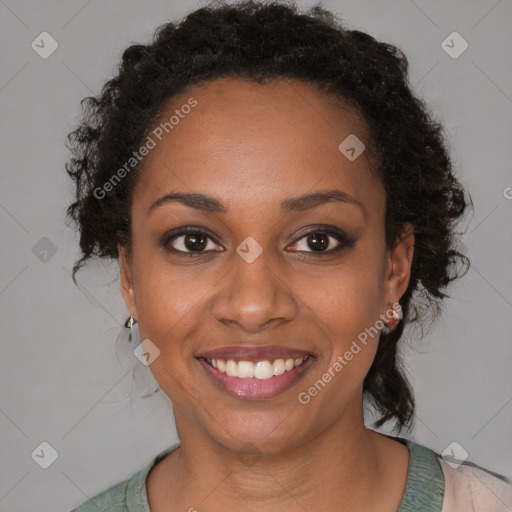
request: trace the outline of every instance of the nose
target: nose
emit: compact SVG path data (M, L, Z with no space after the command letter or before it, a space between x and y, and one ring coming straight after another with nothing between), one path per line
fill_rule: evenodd
M233 268L220 283L221 289L214 295L212 313L217 320L228 326L252 333L264 331L272 325L277 325L291 321L298 314L298 303L290 286L277 268L272 268L264 250L263 253L251 263L247 262L237 254L232 255L234 259Z

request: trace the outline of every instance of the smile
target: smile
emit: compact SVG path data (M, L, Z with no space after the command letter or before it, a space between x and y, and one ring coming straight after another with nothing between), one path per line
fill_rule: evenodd
M231 359L226 361L221 359L206 359L208 363L221 372L226 374L231 377L248 378L255 378L263 380L271 378L292 370L296 367L300 366L308 356L304 358L292 359L277 359L273 361L265 360L255 362L242 360L237 362Z
M274 397L293 386L313 363L315 357L307 355L301 358L294 358L254 361L198 357L199 363L216 386L237 398L248 399L262 399Z

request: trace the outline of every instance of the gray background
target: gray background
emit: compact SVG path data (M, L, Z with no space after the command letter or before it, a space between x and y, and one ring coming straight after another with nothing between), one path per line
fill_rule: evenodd
M142 468L153 456L177 440L170 403L161 392L144 400L137 398L151 387L152 379L145 367L136 367L141 384L131 390L133 359L124 341L115 342L127 314L119 291L117 262L92 262L78 274L81 290L72 283L69 270L79 255L77 234L64 225L64 211L71 199L71 185L63 166L69 154L64 145L66 134L75 127L80 111L79 99L99 92L104 81L112 76L123 49L134 42L147 42L156 26L204 4L191 1L28 1L0 0L1 69L0 73L1 155L0 222L1 229L0 306L2 349L0 377L0 511L33 511L68 510ZM454 163L475 201L475 212L460 228L466 230L463 240L473 265L467 276L453 287L444 314L422 340L404 344L404 353L417 400L417 424L411 438L441 453L454 440L468 451L470 460L512 478L512 390L511 381L512 275L510 271L512 200L505 197L512 186L511 1L334 0L323 2L353 26L403 49L410 60L410 80L417 94L426 99L445 126ZM30 46L42 31L48 31L60 46L48 59L42 59ZM43 440L55 448L59 458L47 469L40 468L30 456ZM455 60L442 49L441 42L453 31L458 31L470 46ZM55 245L56 254L40 252Z

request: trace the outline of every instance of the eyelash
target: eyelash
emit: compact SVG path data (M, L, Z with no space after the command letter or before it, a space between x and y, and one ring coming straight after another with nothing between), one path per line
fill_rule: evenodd
M338 246L327 251L295 251L298 252L303 252L320 255L325 255L336 254L347 248L352 248L357 240L349 237L342 231L337 228L327 227L323 228L317 227L303 234L294 242L290 245L294 245L312 233L324 234L334 238L339 242ZM212 236L200 229L191 227L180 228L178 233L174 232L168 233L162 238L160 245L167 251L190 258L200 257L211 251L183 251L170 247L170 243L179 237L194 234L203 235L216 243ZM212 251L214 252L222 252L220 251Z

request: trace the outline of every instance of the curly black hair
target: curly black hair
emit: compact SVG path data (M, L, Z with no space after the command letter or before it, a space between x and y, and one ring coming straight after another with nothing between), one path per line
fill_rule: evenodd
M169 22L157 28L149 45L133 44L124 51L117 75L104 84L101 95L82 99L83 116L77 129L68 135L73 156L65 169L75 183L76 200L67 208L67 215L79 228L82 257L74 264L72 277L89 258L118 258L118 244L130 250L130 210L132 193L142 166L138 164L107 193L103 187L112 177L112 172L128 161L165 110L166 102L192 85L222 77L243 77L260 83L273 78L302 80L355 109L368 129L367 154L373 156L372 172L376 172L386 191L385 235L387 247L392 248L403 232L404 222L414 227L415 247L409 286L400 301L405 319L389 334L381 334L375 359L363 383L363 393L381 416L374 425L378 427L391 419L399 430L410 429L414 419L415 401L396 350L406 324L439 314L441 299L449 296L443 291L451 281L464 275L469 268L469 259L457 250L455 226L472 202L454 173L441 124L435 120L424 101L413 95L408 80L408 60L397 46L380 42L363 31L348 29L341 20L319 3L302 12L293 2L266 2L244 1L230 4L210 5L198 9L176 22Z

